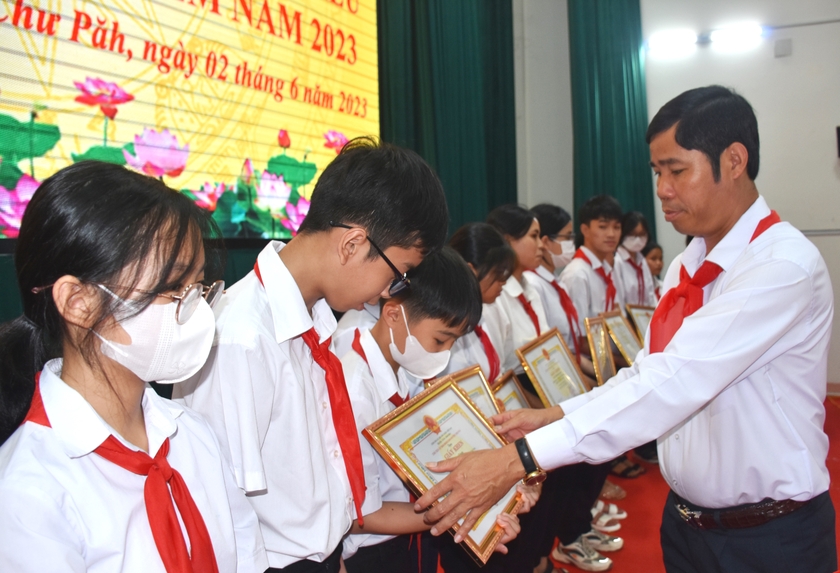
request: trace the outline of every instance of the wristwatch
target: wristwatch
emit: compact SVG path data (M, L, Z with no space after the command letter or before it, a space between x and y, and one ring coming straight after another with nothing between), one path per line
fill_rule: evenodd
M526 474L522 481L526 486L534 486L540 484L545 481L547 474L537 464L528 445L527 441L524 437L516 440L515 443L518 454L525 470Z

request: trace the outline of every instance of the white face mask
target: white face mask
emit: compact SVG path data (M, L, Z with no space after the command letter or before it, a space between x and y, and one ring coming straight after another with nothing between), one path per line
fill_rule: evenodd
M215 317L205 299L201 297L198 306L184 325L178 324L175 317L177 303L159 304L150 304L138 314L120 321L119 324L131 338L131 343L126 345L107 339L93 331L102 341L101 350L103 354L127 368L145 382L156 382L162 384L171 384L180 382L192 376L204 365L211 348L215 332ZM129 310L132 305L131 301L120 300ZM101 287L114 297L119 298L105 287Z
M636 253L641 251L647 243L649 237L645 236L627 236L622 243L622 246L628 251L632 253Z
M560 269L568 265L574 256L575 251L574 242L570 240L554 241L561 246L562 252L558 255L550 252L552 262L556 270Z
M397 363L412 376L425 380L437 376L448 364L450 357L450 351L446 350L434 353L426 351L417 339L410 334L404 308L400 305L406 326L407 333L404 352L400 352L394 342L393 330L389 328L391 339L389 347L392 356Z

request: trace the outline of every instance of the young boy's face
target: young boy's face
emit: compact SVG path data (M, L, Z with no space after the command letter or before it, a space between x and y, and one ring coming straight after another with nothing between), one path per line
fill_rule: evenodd
M589 224L581 224L580 228L584 238L584 246L591 250L601 261L616 252L621 234L621 223L617 220L597 219L589 222Z
M450 327L443 320L435 318L425 318L414 322L408 315L409 327L407 331L400 304L388 302L383 309L383 318L388 322L388 326L393 330L394 342L400 352L404 352L407 338L409 333L414 336L427 352L434 353L451 349L455 341L466 332L464 327Z

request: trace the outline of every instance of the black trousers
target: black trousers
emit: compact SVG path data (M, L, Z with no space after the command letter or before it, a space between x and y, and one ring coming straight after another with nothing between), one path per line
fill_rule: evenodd
M562 485L558 489L555 507L556 513L552 538L556 535L564 546L573 542L581 535L590 531L592 518L591 509L598 498L609 473L610 467L609 463L594 465L579 463L555 469L550 475Z
M381 543L374 545L362 547L351 557L345 560L345 567L348 573L408 573L412 567L412 561L409 549L411 535L401 535Z
M265 573L338 573L340 569L340 562L343 545L340 542L338 546L323 562L318 562L310 560L299 561L283 568L268 568Z
M837 556L835 536L835 512L829 494L825 492L816 497L808 504L789 514L753 528L703 530L692 527L681 518L675 506L679 502L673 493L669 494L664 510L660 534L665 567L668 573L829 573L837 571Z

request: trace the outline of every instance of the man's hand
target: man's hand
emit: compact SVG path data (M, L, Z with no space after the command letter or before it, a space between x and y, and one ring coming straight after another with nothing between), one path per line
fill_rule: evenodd
M530 432L561 419L564 414L559 405L545 409L519 409L505 412L492 416L490 420L496 432L507 437L508 441L513 441L524 436Z
M429 524L434 524L430 532L436 536L442 534L459 521L463 517L467 516L455 537L456 542L460 543L475 524L481 515L504 496L514 484L525 476L525 472L514 445L510 444L499 449L473 451L442 462L426 464L429 469L436 472L450 472L450 475L427 491L415 504L415 511L421 512L442 496L448 495L426 513L424 521Z

